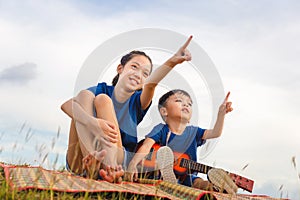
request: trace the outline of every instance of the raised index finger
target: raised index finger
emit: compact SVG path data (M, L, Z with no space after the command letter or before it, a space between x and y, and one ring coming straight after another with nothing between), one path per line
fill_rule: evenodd
M193 37L192 35L190 36L189 37L187 41L186 41L182 47L182 49L186 49L187 47L190 43Z
M223 103L226 103L228 100L230 93L231 92L228 92L225 98Z

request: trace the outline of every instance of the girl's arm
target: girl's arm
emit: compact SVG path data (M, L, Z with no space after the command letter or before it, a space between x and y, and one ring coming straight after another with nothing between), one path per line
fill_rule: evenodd
M86 127L90 131L91 131L93 135L110 146L109 141L113 143L117 142L118 141L117 137L118 133L115 129L113 123L110 122L102 119L99 119L88 113L81 104L81 102L84 104L92 104L90 105L92 108L93 104L94 94L87 90L83 90L75 97L70 99L61 105L61 109L70 117L76 122L81 124ZM101 136L100 138L98 137Z
M154 71L152 73L147 79L141 94L141 103L142 109L146 109L150 104L154 94L155 88L160 81L178 64L179 64L185 61L190 61L191 59L191 55L187 48L192 39L192 36L190 36L183 46L170 58L161 66L159 67Z
M73 98L70 99L61 105L61 110L71 118L73 118L72 108Z
M155 141L154 140L150 138L146 138L143 143L142 145L135 154L130 163L129 164L128 168L128 172L126 175L125 179L132 181L137 179L138 172L137 167L137 166L150 151L151 147L155 144Z
M232 111L233 110L232 106L231 108L232 102L228 102L228 97L229 99L230 92L228 92L224 101L219 108L218 116L215 124L213 129L208 129L205 131L203 136L202 139L210 139L220 137L222 133L224 122L225 116L227 113Z
M86 90L82 90L76 97L70 99L61 105L61 107L62 111L66 113L66 114L77 122L78 122L86 126L88 126L90 122L94 120L94 117L86 112L80 103L80 100L87 104L88 103L93 104L93 101L94 95L90 92Z

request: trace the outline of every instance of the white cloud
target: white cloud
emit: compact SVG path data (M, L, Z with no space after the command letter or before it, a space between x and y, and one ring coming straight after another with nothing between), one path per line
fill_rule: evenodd
M36 68L37 68L36 64L32 63L25 63L7 68L3 69L5 70L0 71L0 83L17 84L21 84L19 85L27 84L29 80L30 81L36 78Z

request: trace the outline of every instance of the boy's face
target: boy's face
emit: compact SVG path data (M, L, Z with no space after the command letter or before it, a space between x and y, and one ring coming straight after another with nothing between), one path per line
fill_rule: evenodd
M170 96L167 100L164 108L163 106L160 111L162 115L167 117L166 120L177 120L179 119L187 123L190 121L192 114L192 103L191 99L187 96L181 93L174 93L176 94Z

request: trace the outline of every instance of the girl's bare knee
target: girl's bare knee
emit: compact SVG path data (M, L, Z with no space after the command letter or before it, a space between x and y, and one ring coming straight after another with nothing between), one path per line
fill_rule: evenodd
M95 98L95 96L91 91L87 90L81 90L75 98L75 99L81 103L89 102Z
M94 104L96 107L99 106L106 106L111 105L109 106L113 105L113 103L111 99L108 95L104 94L100 94L96 96L94 100Z
M95 95L91 92L87 90L84 90L80 91L78 95L73 99L78 103L90 114L92 114L93 108L93 102L95 98Z

